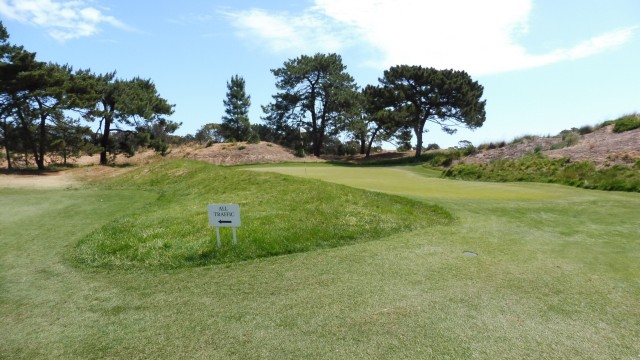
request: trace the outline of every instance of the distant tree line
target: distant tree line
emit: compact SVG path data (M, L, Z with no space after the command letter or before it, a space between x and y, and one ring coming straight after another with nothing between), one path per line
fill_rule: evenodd
M428 131L426 123L433 123L449 134L455 133L459 127L474 129L482 126L485 120L485 100L481 100L484 88L463 71L445 70L404 65L394 66L384 72L377 86L369 85L362 89L357 86L352 76L348 74L340 56L336 54L317 54L312 56L303 55L285 62L283 67L271 70L276 79L277 94L273 95L273 102L261 108L265 114L262 125L250 125L248 119L249 99L245 92L243 79L236 75L227 85L228 89L227 98L224 102L226 114L221 124L205 124L194 137L202 142L216 142L230 139L245 140L249 137L278 143L296 149L298 153L309 152L316 156L329 153L360 153L368 156L373 148L382 141L395 142L399 150L412 150L411 139L416 136L415 156L419 158L423 149L423 135Z
M181 125L167 119L173 112L173 106L159 95L152 80L137 77L128 80L116 78L116 73L94 74L88 69L74 70L71 66L38 61L35 54L8 42L9 34L0 21L0 145L9 170L18 162L27 165L33 163L40 169L45 169L47 159L58 159L65 165L68 158L78 156L82 153L100 153L100 164L106 164L118 154L133 154L140 147L151 147L161 153L167 153L169 136ZM97 123L97 128L93 130L84 123Z

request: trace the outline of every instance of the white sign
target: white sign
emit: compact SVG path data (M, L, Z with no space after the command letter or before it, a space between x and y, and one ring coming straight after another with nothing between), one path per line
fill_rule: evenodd
M211 226L218 227L239 227L241 223L240 218L240 208L238 204L209 204L208 206L209 222Z
M240 227L240 208L238 204L209 204L208 207L209 221L210 225L216 227L217 243L219 249L221 246L220 232L219 227L232 227L233 235L233 242L234 246L237 245L237 240L236 227Z

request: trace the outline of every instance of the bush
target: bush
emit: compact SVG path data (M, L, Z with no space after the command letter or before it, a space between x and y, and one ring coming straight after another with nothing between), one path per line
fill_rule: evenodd
M566 130L562 132L561 131L562 140L561 142L554 144L551 147L552 150L560 149L573 146L578 144L580 139L580 135L579 133L572 130Z
M253 131L252 131L249 136L247 140L247 143L252 144L259 144L261 140L259 135L257 132Z
M617 119L604 122L601 127L609 126L610 125L614 125L613 131L616 133L620 133L640 128L640 113L634 113L632 114L625 115Z
M594 130L595 129L591 126L588 125L584 126L583 126L578 129L578 133L581 135L585 135L593 132Z
M440 146L439 145L435 143L430 143L432 144L428 144L426 148L426 151L435 150L439 150L440 148Z
M532 135L525 135L523 136L517 137L512 140L511 143L512 144L517 144L522 143L529 140L533 140L539 137Z
M637 114L627 115L627 116L623 117L616 121L613 131L616 133L620 133L640 128L640 115Z

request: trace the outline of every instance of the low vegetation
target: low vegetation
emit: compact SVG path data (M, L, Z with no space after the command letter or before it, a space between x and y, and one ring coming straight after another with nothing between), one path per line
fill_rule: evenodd
M639 128L640 128L640 113L632 113L623 116L615 120L604 122L602 126L614 125L613 131L616 133L620 133L633 130Z
M454 166L443 172L443 176L455 179L506 182L524 181L533 182L556 183L592 189L640 192L640 161L631 167L618 165L607 168L597 169L593 163L587 162L570 162L567 158L557 159L551 159L539 153L533 153L515 160L499 160L485 164L470 164L462 163Z
M115 219L82 239L75 249L74 260L85 266L118 269L141 267L178 268L239 261L333 247L380 238L394 233L450 222L451 216L441 208L404 198L352 189L313 180L304 180L276 174L260 174L234 169L218 167L193 161L168 161L135 170L104 185L113 189L134 189L150 191L158 194L158 198L140 213ZM243 225L238 230L239 241L237 247L231 246L231 229L221 228L225 242L221 249L217 248L215 231L208 225L206 209L207 203L240 203Z

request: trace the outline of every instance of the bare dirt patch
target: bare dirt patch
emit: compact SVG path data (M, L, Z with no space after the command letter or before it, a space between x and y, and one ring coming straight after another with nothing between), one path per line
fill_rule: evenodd
M613 133L613 124L592 133L581 136L580 142L574 146L556 150L545 151L545 154L554 158L569 157L572 161L589 161L594 162L600 166L605 166L619 164L630 164L640 159L640 129L619 133Z
M0 173L0 188L34 188L45 189L68 188L79 184L79 182L71 173L63 171L52 172L33 174L35 173Z
M9 172L0 173L0 187L41 188L64 188L116 176L138 166L166 159L192 159L218 165L233 165L263 163L301 162L321 162L325 160L311 156L301 158L294 155L292 151L279 145L261 141L258 145L241 142L215 144L208 147L201 145L188 145L172 148L170 153L165 156L160 155L151 150L144 150L131 157L120 155L113 160L110 166L99 166L99 155L85 156L75 159L69 159L68 163L77 167L68 170L44 172L27 171ZM6 161L0 165L6 168ZM50 161L47 165L51 165Z
M294 155L292 151L279 145L266 142L261 142L258 144L250 144L242 142L236 143L227 143L213 144L212 146L195 148L186 151L182 150L182 154L169 155L198 160L218 165L233 165L263 163L300 162L322 162L324 160L311 156L301 158Z

